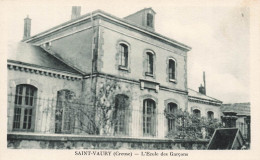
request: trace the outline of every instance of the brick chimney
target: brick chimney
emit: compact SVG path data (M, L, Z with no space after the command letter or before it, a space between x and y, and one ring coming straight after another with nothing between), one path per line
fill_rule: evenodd
M71 18L72 20L77 18L80 17L80 16L81 12L80 14L81 10L81 7L79 6L72 6L72 11Z
M23 39L25 39L30 38L31 34L31 20L28 15L27 16L24 20L24 32Z
M201 85L203 84L200 85L199 90L200 93L206 95L206 83L205 72L203 72L203 78L204 86Z
M202 85L202 83L199 88L199 93L206 95L205 94L205 89Z

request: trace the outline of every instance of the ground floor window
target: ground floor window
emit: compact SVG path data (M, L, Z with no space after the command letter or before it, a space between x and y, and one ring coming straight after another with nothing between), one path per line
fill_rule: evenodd
M143 102L143 134L146 136L155 136L155 131L156 125L155 120L156 122L155 113L156 106L155 105L155 101L151 99L145 99Z
M13 130L26 131L32 131L34 130L35 116L36 100L37 88L31 85L23 84L19 85L17 85L16 88L14 113L13 126Z
M208 111L207 114L208 119L214 119L214 112L210 111Z
M201 117L201 111L198 109L194 109L193 112L194 116L199 117L197 118Z
M55 133L71 133L73 130L74 124L74 120L73 109L74 111L73 104L74 104L73 101L74 94L72 91L66 90L62 90L57 92L57 103L55 113Z
M129 114L129 100L128 96L121 94L120 95L116 95L115 100L115 108L113 116L114 126L114 134L117 135L126 135L128 134L128 130Z
M167 119L168 121L168 131L175 131L176 129L176 119L173 117L171 117ZM167 112L173 115L175 115L177 111L177 104L173 103L169 103L167 107Z

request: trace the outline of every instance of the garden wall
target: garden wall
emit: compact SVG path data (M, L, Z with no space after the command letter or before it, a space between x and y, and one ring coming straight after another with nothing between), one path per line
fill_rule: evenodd
M170 149L177 150L203 150L207 148L208 140L199 140L195 141L187 140L172 140L166 139L144 138L128 138L108 137L77 135L56 135L58 134L52 135L40 134L16 133L9 133L7 136L7 147L13 149L109 149L131 149L160 150L164 149L165 150L172 150Z

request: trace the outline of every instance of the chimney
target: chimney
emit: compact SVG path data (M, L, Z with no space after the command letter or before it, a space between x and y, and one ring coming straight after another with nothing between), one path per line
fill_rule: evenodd
M72 6L72 9L71 20L75 19L79 17L80 17L80 13L81 15L80 11L81 13L81 7L79 6Z
M206 83L205 74L205 70L203 73L203 77L204 87L205 96L206 94Z
M205 76L205 72L203 72L203 78L204 86L202 86L202 83L199 88L199 93L206 95L206 83Z
M27 16L24 20L24 32L23 39L25 39L30 38L31 32L31 20L28 15Z
M202 85L202 83L199 88L199 93L206 95L205 94L205 89Z

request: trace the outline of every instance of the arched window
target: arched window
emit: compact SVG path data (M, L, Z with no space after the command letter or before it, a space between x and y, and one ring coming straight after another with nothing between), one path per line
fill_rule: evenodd
M126 67L128 67L128 51L129 53L128 49L128 46L126 44L120 43L119 48L119 63L120 67L128 68Z
M128 127L129 109L129 99L126 95L120 94L121 95L116 95L115 100L115 108L113 116L114 124L114 134L117 135L124 135L128 134Z
M71 133L73 129L74 125L74 117L73 112L74 108L73 107L74 103L73 102L73 98L75 95L72 91L68 90L61 90L57 92L57 102L55 114L55 133Z
M176 64L175 60L171 59L169 59L169 67L168 65L169 69L169 80L176 80Z
M208 111L207 114L208 119L214 119L214 112L210 111Z
M145 53L147 54L147 72L145 73L152 75L153 75L154 69L154 65L153 67L154 63L154 57L153 53L149 52Z
M173 131L171 130L175 131L176 129L175 118L168 118L168 131ZM176 114L177 110L177 104L173 103L169 103L167 107L167 109L168 113L175 114Z
M197 109L194 109L193 112L194 115L199 118L200 116L201 118L201 111Z
M151 99L145 99L143 102L143 134L146 136L155 136L155 126L156 128L155 121L156 121L155 112L156 107L155 105L155 101L154 101Z
M147 16L147 26L152 27L153 27L153 15L150 13L148 13Z
M33 131L34 130L36 105L37 89L37 88L31 85L23 84L16 86L15 103L14 113L13 130Z

